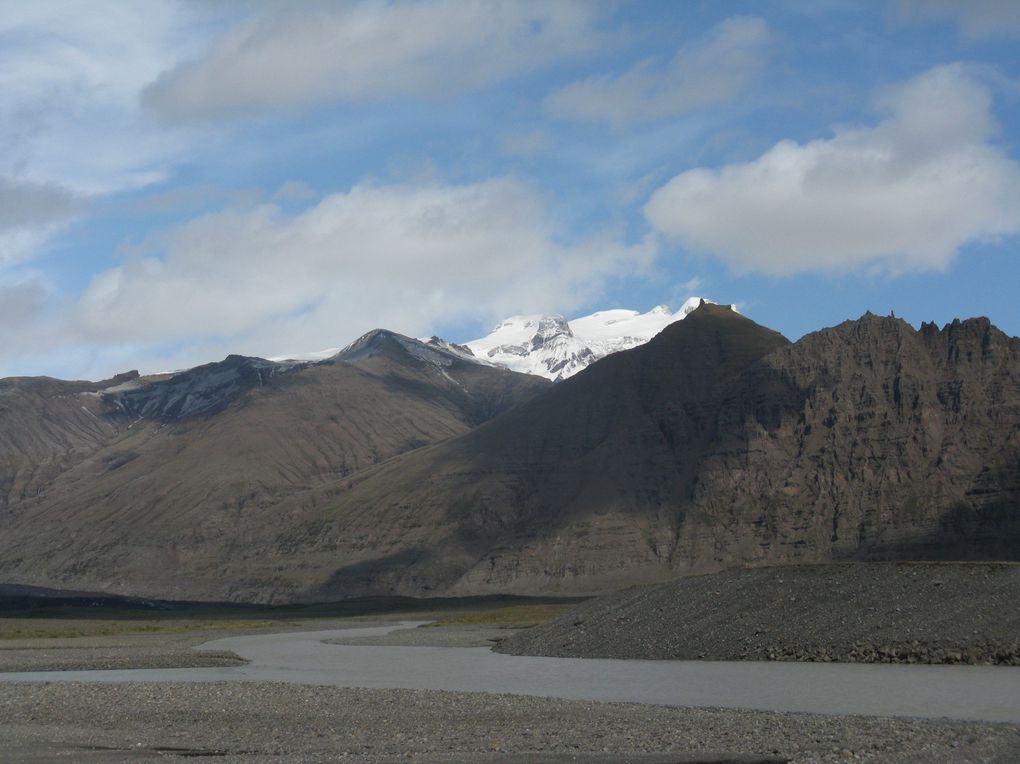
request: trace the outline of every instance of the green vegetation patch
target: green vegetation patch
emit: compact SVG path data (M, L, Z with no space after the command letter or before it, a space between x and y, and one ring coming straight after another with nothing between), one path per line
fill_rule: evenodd
M171 619L164 620L131 619L4 618L0 620L0 640L62 638L105 636L146 633L184 633L196 631L238 630L257 629L280 625L279 621L259 620L232 620L228 619L212 620Z

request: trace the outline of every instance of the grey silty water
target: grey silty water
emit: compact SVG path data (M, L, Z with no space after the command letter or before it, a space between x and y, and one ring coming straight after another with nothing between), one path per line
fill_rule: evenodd
M984 666L928 666L763 662L660 661L526 657L497 654L485 648L366 646L326 644L325 640L358 636L378 636L397 629L419 626L419 622L404 622L396 626L232 637L207 642L200 649L232 651L251 662L244 666L225 668L37 672L0 674L0 681L193 682L224 681L272 681L348 687L427 689L503 693L560 698L686 706L709 706L777 711L957 719L1020 723L1020 668Z

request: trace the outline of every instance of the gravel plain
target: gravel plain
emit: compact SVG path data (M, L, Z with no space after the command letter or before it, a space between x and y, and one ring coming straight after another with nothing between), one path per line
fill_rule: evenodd
M779 762L1013 762L1020 758L1020 729L1014 726L594 703L503 695L409 690L342 689L284 684L234 682L199 684L80 684L0 685L0 716L3 720L4 760L14 762L65 760L102 761L164 761L171 758L212 757L225 761L301 762L352 759L363 762L416 761L618 761Z

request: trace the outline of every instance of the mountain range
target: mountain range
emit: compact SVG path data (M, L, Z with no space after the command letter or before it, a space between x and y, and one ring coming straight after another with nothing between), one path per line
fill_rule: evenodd
M368 594L584 593L735 565L854 559L1020 558L1020 339L1008 337L982 318L914 328L899 319L870 315L807 335L795 343L725 307L701 302L683 321L671 320L650 340L595 360L561 382L500 368L485 351L376 330L323 361L273 361L235 356L181 373L146 378L131 374L98 383L29 378L0 380L0 582L173 598L261 601L321 600ZM554 325L544 336L570 338Z
M554 380L568 378L607 355L644 344L668 325L684 318L703 302L712 302L699 297L690 297L675 312L665 305L660 305L645 313L624 309L602 311L570 320L559 314L516 315L499 322L490 333L484 337L461 344L450 343L437 337L423 338L419 341L435 345L468 359ZM327 360L342 351L340 347L312 352L292 354L271 359L277 362Z

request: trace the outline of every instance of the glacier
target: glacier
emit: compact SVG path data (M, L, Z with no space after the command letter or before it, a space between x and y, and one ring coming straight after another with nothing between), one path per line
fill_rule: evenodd
M645 313L626 309L605 310L570 320L558 314L538 314L513 316L502 321L485 337L464 343L476 357L515 371L542 376L552 380L562 380L574 375L592 363L610 354L644 344L670 324L683 319L703 302L714 303L702 297L691 297L675 312L665 305L660 305Z

